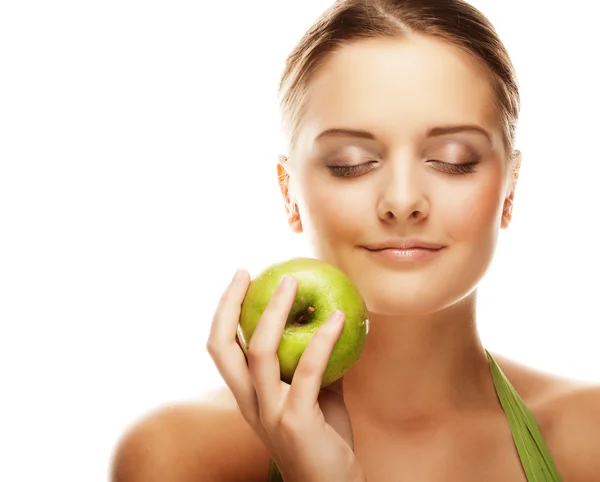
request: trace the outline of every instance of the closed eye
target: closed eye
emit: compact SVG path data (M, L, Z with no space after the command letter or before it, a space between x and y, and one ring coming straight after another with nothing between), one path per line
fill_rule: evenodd
M333 176L338 177L348 177L357 176L365 173L373 169L377 161L369 161L369 162L357 165L328 165L327 167L330 171Z
M427 161L434 165L438 169L446 173L453 174L471 174L476 172L475 168L479 162L472 162L456 164L435 160Z

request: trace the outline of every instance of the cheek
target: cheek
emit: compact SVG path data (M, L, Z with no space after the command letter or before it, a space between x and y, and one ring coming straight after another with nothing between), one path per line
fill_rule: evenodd
M299 202L300 213L305 233L315 242L320 244L324 242L330 245L344 244L358 240L364 229L365 221L368 214L368 196L363 187L360 191L360 196L357 196L356 189L352 189L351 182L343 183L333 179L319 179L315 176L311 176L310 182L306 182L302 184Z
M454 192L453 196L444 198L442 217L448 233L455 241L474 242L482 241L482 236L486 238L486 233L490 236L494 237L499 230L502 206L503 182L500 173L490 173L470 183L466 183L461 189Z

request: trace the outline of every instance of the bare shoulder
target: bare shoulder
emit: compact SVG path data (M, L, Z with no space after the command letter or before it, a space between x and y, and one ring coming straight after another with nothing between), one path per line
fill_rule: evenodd
M559 471L565 480L576 482L594 480L600 472L600 384L594 384L562 377L530 368L501 357L497 357L498 363L534 415Z
M183 403L162 407L140 419L123 435L114 452L111 471L111 482L225 482L242 480L263 482L268 480L269 454L260 440L242 417L229 390L223 389L210 393L197 403Z

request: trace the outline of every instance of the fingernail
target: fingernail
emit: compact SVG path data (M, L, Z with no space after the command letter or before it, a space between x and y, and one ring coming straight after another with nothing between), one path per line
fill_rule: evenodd
M336 310L331 316L330 320L332 324L336 326L342 324L344 320L344 312L340 310Z
M243 272L243 270L242 269L238 269L235 273L233 277L232 281L236 281L237 280L242 276Z
M292 277L285 275L282 278L281 283L281 287L286 290L293 288L296 283L296 280Z

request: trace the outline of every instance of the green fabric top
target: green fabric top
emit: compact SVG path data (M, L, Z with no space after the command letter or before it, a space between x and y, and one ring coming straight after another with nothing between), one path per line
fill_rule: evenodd
M486 350L494 383L499 400L507 417L515 444L528 482L560 482L561 478L535 419L523 401L490 353Z
M528 482L560 482L561 479L551 455L534 418L522 399L507 378L490 353L486 350L490 366L493 382L502 407L507 417L514 441ZM271 462L270 467L269 482L284 482L275 463Z

